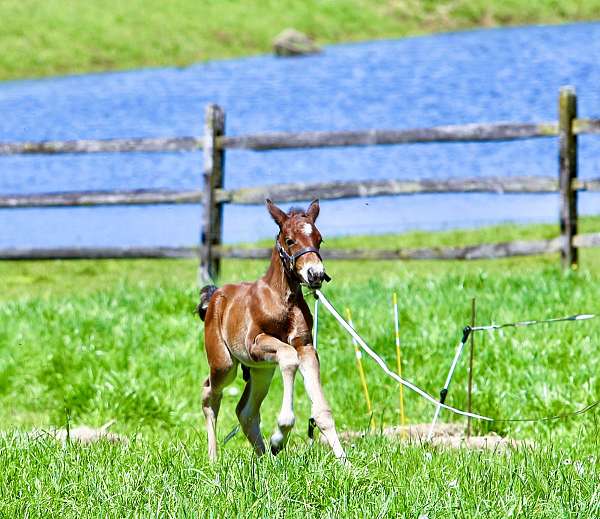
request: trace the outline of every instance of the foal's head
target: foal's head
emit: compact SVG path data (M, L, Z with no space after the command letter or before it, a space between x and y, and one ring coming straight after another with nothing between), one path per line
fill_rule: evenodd
M279 232L276 245L285 269L298 279L301 283L312 288L319 288L324 280L328 280L319 252L322 239L320 232L315 226L315 222L319 214L319 200L314 200L306 211L298 208L292 208L287 214L267 198L267 207L270 214L279 227Z

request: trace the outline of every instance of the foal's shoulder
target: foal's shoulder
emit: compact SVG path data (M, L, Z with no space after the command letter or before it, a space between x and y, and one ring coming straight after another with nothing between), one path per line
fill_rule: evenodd
M258 279L257 281L251 284L250 290L253 297L263 299L269 299L276 298L276 291L266 282L262 279Z

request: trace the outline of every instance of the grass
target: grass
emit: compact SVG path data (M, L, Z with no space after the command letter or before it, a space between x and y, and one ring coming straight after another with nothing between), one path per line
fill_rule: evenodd
M536 440L536 446L519 448L506 454L457 451L403 445L372 433L347 445L353 468L338 467L325 448L305 442L305 427L310 411L300 379L296 391L297 424L288 449L278 457L256 460L239 434L221 450L222 460L216 466L209 466L198 391L207 371L199 322L192 314L197 294L193 261L138 261L8 262L0 264L4 289L0 297L0 462L0 516L140 516L335 517L339 516L442 517L533 517L598 516L600 507L597 410L579 417L550 422L475 424L478 432L491 430L518 438ZM580 270L562 273L556 256L476 262L331 262L327 267L334 280L325 291L337 307L351 306L356 327L391 366L395 364L390 302L392 290L399 294L404 375L434 395L439 390L462 327L469 319L471 297L477 297L479 323L600 311L600 250L583 251ZM600 395L598 346L600 319L478 335L476 344L474 410L499 417L539 416L576 410ZM359 385L351 345L331 317L321 317L320 344L324 388L340 430L366 430L369 421ZM67 409L72 425L100 425L115 418L114 431L131 437L131 445L63 446L48 438L32 441L25 436L27 430L65 425ZM554 233L549 227L501 227L488 230L362 239L380 246L443 244ZM364 362L378 425L398 422L398 389L369 361ZM236 423L234 408L242 388L241 376L225 394L218 427L221 440ZM264 261L227 261L222 282L256 278L265 268ZM281 396L281 381L277 375L262 411L265 436L273 429ZM411 423L430 420L432 408L413 394L406 393L406 410ZM465 408L466 369L464 360L457 370L448 403ZM588 231L599 229L599 219L586 219L583 224ZM442 413L444 421L460 421L457 417Z
M292 26L311 35L321 44L395 37L469 28L540 23L557 23L599 19L600 3L596 0L531 0L526 2L522 0L402 0L308 0L304 1L284 0L173 0L166 2L155 0L94 0L83 2L68 0L3 0L0 5L0 80L153 66L187 65L199 61L269 52L273 37L285 27Z
M243 517L432 517L597 517L600 510L598 491L597 439L588 437L584 447L577 445L565 452L553 446L500 454L459 451L453 452L427 448L409 448L377 438L369 438L356 443L352 456L355 468L348 470L338 466L321 447L310 449L301 444L283 456L257 460L244 451L226 449L222 462L215 466L207 465L200 440L193 438L165 443L135 444L129 447L102 445L88 448L72 445L65 448L46 441L30 445L17 439L5 440L0 462L5 470L1 480L3 497L15 495L15 487L19 488L19 497L0 505L4 517ZM22 466L27 466L29 477L24 481ZM7 478L13 478L14 484L6 484Z

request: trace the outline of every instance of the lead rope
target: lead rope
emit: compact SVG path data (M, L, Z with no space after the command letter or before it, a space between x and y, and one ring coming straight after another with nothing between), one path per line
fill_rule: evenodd
M430 395L412 383L404 379L394 372L390 370L384 360L372 350L362 338L339 314L320 290L317 289L314 291L325 307L348 333L353 337L368 355L375 360L375 361L388 376L415 392L434 405L439 406L461 416L465 416L487 421L493 421L493 419L488 417L460 410L439 402Z
M316 351L317 350L318 340L318 316L319 300L318 295L314 294L315 298L314 309L313 337L313 345ZM316 422L314 418L310 417L308 421L307 430L308 439L313 440L314 438L314 433L316 426Z
M318 342L318 315L319 301L318 297L315 297L314 309L314 313L313 336L313 345L315 349L316 350L317 350Z

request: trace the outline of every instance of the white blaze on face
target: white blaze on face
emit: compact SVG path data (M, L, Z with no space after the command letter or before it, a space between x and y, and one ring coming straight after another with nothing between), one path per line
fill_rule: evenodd
M313 231L312 225L308 223L304 223L302 227L302 231L306 236L310 236L312 233L312 229Z

